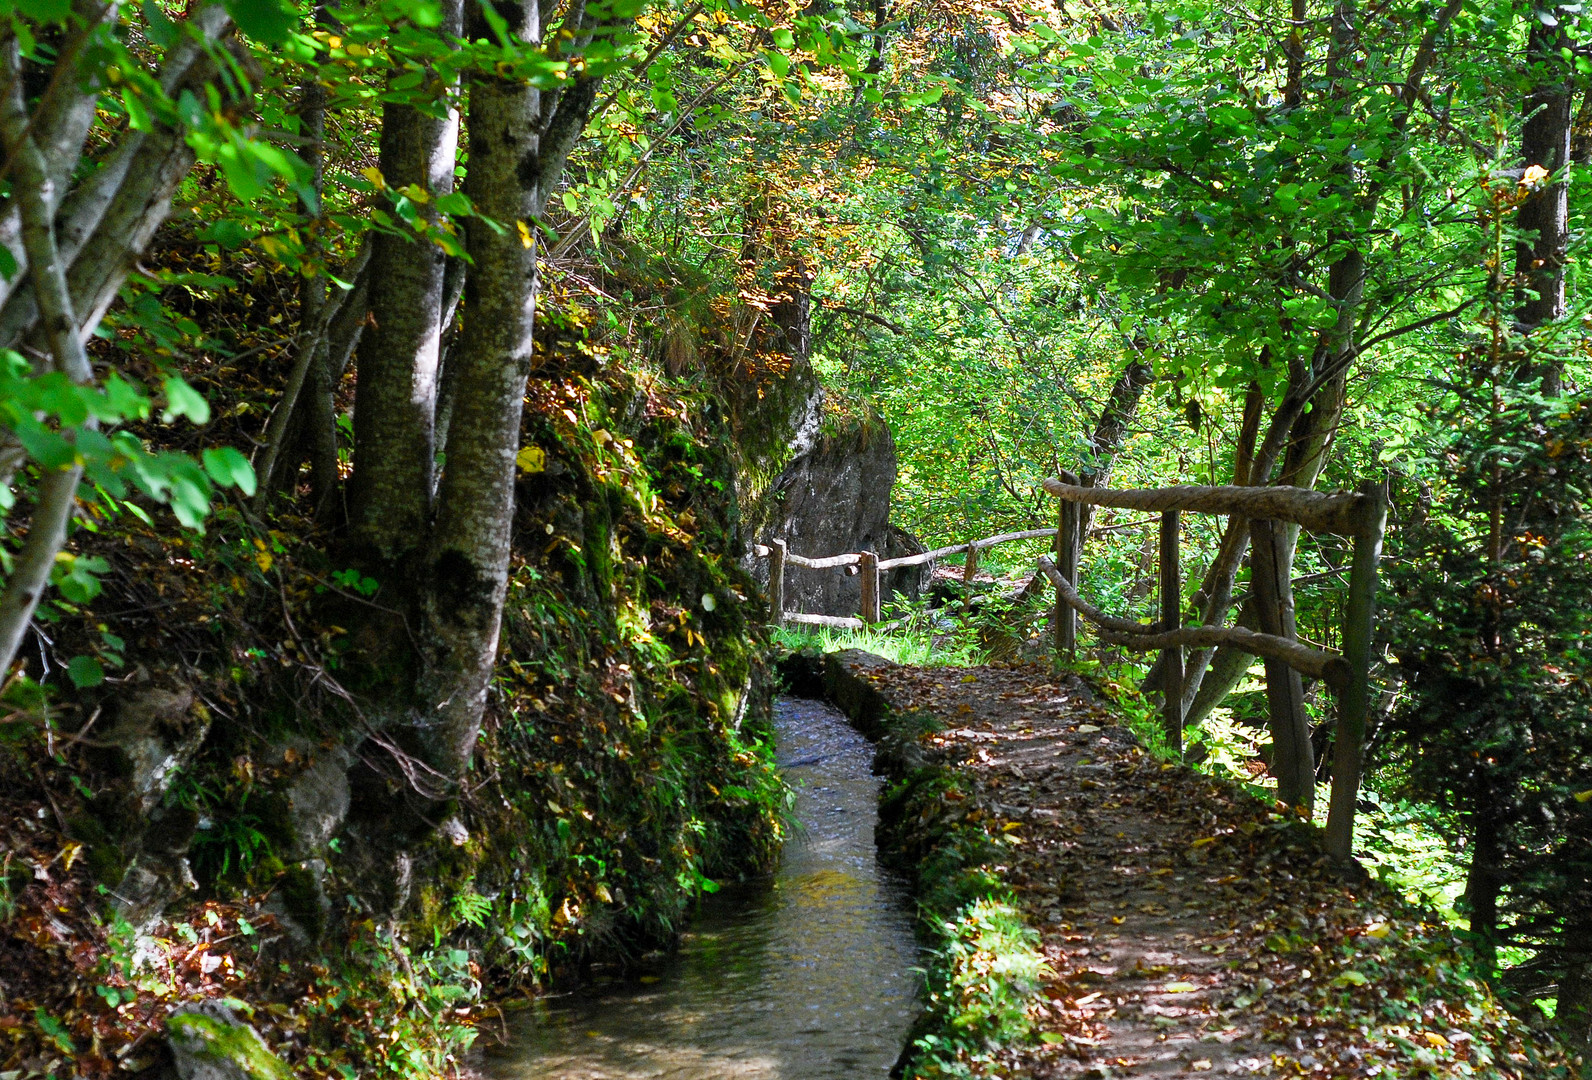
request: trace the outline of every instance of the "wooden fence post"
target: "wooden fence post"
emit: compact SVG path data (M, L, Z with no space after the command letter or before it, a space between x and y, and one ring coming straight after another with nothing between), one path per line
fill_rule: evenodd
M1265 660L1267 694L1273 747L1273 773L1278 779L1278 799L1290 806L1303 806L1308 814L1314 809L1314 760L1311 746L1308 715L1304 707L1302 682L1298 671L1280 660ZM1277 555L1276 529L1272 520L1250 519L1252 584L1257 621L1263 634L1295 638L1291 617L1291 582L1283 578Z
M1078 504L1060 499L1055 546L1057 569L1064 579L1076 589L1078 584L1079 549L1081 542L1078 526L1080 516ZM1062 598L1058 589L1053 620L1055 644L1058 664L1063 657L1076 659L1076 613ZM1058 475L1065 483L1077 485L1077 477L1064 471Z
M784 539L771 539L769 557L769 583L768 590L770 603L771 621L776 627L784 623L784 577L787 546Z
M964 617L968 614L977 570L980 550L976 543L970 543L967 549L963 576L964 592L962 603L962 612Z
M880 574L878 566L879 559L876 552L866 551L860 554L859 568L861 592L860 618L866 623L877 623L881 621Z
M1369 668L1371 663L1378 567L1386 521L1386 502L1380 483L1366 482L1360 492L1369 498L1363 530L1356 535L1343 631L1343 655L1352 673L1340 701L1334 749L1332 788L1326 834L1327 852L1342 863L1351 857L1355 806L1363 764L1364 742L1369 703Z
M1180 513L1176 510L1162 511L1160 526L1160 619L1164 630L1176 630L1182 625L1179 533ZM1183 733L1183 694L1184 660L1182 647L1163 650L1163 726L1168 748L1181 756Z

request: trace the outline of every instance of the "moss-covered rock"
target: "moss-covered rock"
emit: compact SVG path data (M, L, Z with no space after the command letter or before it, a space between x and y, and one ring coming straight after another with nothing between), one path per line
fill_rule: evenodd
M254 1028L237 1016L233 1009L215 1001L181 1007L167 1018L167 1031L177 1073L181 1080L292 1080L292 1072L266 1045Z

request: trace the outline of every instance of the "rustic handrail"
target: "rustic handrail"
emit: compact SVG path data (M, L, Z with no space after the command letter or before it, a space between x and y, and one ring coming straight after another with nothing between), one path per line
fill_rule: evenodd
M1293 522L1313 531L1359 536L1368 531L1373 499L1364 493L1324 493L1302 488L1283 486L1258 487L1182 485L1151 489L1106 489L1070 484L1058 479L1045 479L1040 485L1045 491L1066 501L1114 508L1150 511L1189 511Z
M856 552L815 559L809 559L787 552L784 557L787 565L810 569L825 569L852 566L860 563L862 556ZM768 557L772 552L772 548L766 545L754 544L752 551L756 557Z
M1111 616L1083 599L1063 577L1049 558L1041 556L1038 561L1039 568L1056 587L1067 604L1101 629L1100 637L1109 643L1146 651L1180 647L1206 648L1230 645L1259 657L1279 660L1312 677L1322 679L1336 691L1345 685L1349 672L1343 657L1333 651L1314 649L1293 639L1256 632L1243 627L1180 627L1167 632L1160 623L1144 624Z
M1045 528L1002 534L907 556L881 561L878 566L883 570L924 564L948 556L965 553L975 548L981 549L1012 541L1053 537L1056 533L1056 528Z
M1183 485L1154 489L1116 490L1083 486L1065 472L1061 479L1044 480L1042 488L1060 499L1056 561L1041 556L1038 566L1057 588L1055 629L1057 653L1075 652L1077 613L1096 625L1099 640L1138 651L1162 651L1163 728L1170 747L1182 749L1184 648L1235 647L1264 659L1278 793L1309 808L1314 799L1314 761L1300 675L1322 679L1333 691L1339 705L1326 847L1340 861L1350 859L1354 810L1363 763L1377 572L1386 517L1386 500L1379 486L1369 482L1356 493L1323 493L1292 487L1220 487ZM1083 600L1077 592L1081 504L1160 512L1161 620L1151 626L1111 616ZM1216 625L1181 626L1180 513L1185 510L1247 518L1252 542L1252 596L1260 631ZM1279 521L1355 539L1343 628L1344 654L1311 648L1298 641Z
M751 550L754 557L770 559L769 591L771 614L776 625L788 622L847 628L862 628L870 624L888 626L896 624L881 624L882 572L893 569L925 564L950 555L965 553L964 581L970 586L977 569L979 553L986 548L1013 541L1054 537L1058 534L1055 527L998 534L959 544L888 560L880 560L874 552L849 553L812 559L789 553L784 540L775 539L769 545L753 544ZM811 569L846 569L847 573L861 575L861 617L816 615L784 611L784 570L789 566ZM965 612L969 598L964 596L963 606Z

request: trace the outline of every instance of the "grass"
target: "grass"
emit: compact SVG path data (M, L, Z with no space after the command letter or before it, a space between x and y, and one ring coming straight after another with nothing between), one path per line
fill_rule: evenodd
M794 625L781 626L773 631L772 640L775 645L793 651L815 647L825 653L849 649L858 649L878 655L898 664L914 666L974 666L984 661L982 651L961 628L936 634L925 621L914 614L907 625L889 628L850 630Z

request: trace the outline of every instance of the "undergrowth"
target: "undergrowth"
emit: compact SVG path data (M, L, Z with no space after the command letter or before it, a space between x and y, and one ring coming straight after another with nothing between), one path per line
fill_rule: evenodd
M915 879L921 934L930 942L923 1012L909 1037L903 1077L927 1079L973 1076L974 1066L1000 1048L1029 1039L1034 1031L1027 1003L1047 972L1036 933L1025 921L1004 873L1005 843L964 817L968 796L957 773L934 765L914 770L887 788L880 805L880 850Z

